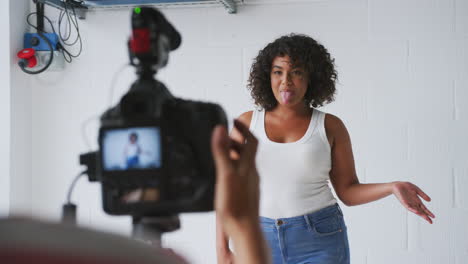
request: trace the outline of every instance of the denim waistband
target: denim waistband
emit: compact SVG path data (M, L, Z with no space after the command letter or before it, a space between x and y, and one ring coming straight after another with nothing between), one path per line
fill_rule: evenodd
M317 222L330 216L339 213L342 217L343 215L341 209L338 204L334 204L334 205L329 206L309 214L293 217L285 218L281 218L275 219L264 217L260 217L260 223L263 224L270 224L274 225L280 221L284 224L294 224L306 222Z

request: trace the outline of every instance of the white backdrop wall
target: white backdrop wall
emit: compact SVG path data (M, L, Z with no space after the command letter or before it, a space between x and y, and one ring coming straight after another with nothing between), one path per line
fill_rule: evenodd
M10 140L11 144L10 159L11 168L10 171L10 211L19 214L23 214L27 215L31 214L31 199L32 195L31 184L31 166L32 168L31 155L32 146L31 139L31 89L34 88L28 84L31 79L30 75L23 73L17 65L17 52L23 48L23 39L24 33L28 31L25 21L26 17L29 12L29 1L24 1L10 0L10 72L11 79L10 83L11 97L11 135Z
M0 32L3 32L7 34L6 41L0 41L0 62L1 60L0 69L0 121L4 126L0 133L0 147L1 145L0 155L0 216L8 215L10 203L10 125L10 73L10 51L9 34L10 30L9 13L9 1L5 1L7 2L0 5Z
M0 71L1 87L0 120L4 125L0 135L1 139L0 166L0 215L8 215L11 210L18 214L30 214L31 198L30 184L31 180L31 161L30 157L31 147L31 107L31 93L27 84L29 77L22 73L16 65L17 61L16 54L22 47L23 35L26 29L24 20L29 10L29 5L27 1L19 1L9 0L0 2L0 29L6 37L0 43Z
M337 101L322 109L343 118L351 135L359 178L363 182L413 181L434 198L429 206L437 216L432 226L405 210L395 198L389 198L370 204L344 209L351 245L352 263L465 263L468 256L468 195L464 191L468 183L467 141L468 127L468 52L468 2L461 0L399 0L395 1L373 0L275 1L244 0L236 15L231 15L221 8L171 8L162 10L183 35L183 45L171 55L170 64L158 76L179 97L220 102L231 119L253 107L245 87L251 62L258 50L277 37L292 32L308 34L324 44L336 60L339 79ZM60 73L46 73L31 79L27 91L32 95L21 97L25 106L30 104L31 117L13 114L12 119L25 119L24 128L32 131L32 136L23 135L31 154L24 152L26 169L30 166L31 182L24 182L24 190L29 191L32 213L41 218L58 219L68 184L79 171L78 154L89 150L82 134L88 138L91 148L95 150L98 124L96 116L109 106L112 77L116 77L112 98L114 103L124 94L135 77L133 68L120 68L127 63L126 41L129 35L129 11L104 11L88 14L87 20L79 21L85 48L81 56ZM182 214L182 230L164 236L165 244L180 252L194 263L215 263L215 221L213 213L201 214ZM73 198L79 205L79 224L90 227L128 234L131 224L127 217L108 217L101 210L99 186L82 180L77 186ZM12 201L25 193L12 188ZM57 15L50 7L47 11L52 17ZM12 163L12 172L22 165Z

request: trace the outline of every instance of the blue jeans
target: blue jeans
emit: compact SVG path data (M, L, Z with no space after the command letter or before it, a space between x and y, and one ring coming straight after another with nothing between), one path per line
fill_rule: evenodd
M127 166L126 169L136 168L139 164L139 157L138 155L136 156L132 156L127 158L126 165Z
M343 214L337 203L310 214L288 218L273 219L264 217L260 217L261 226L265 237L271 249L273 264L304 264L308 263L329 264L349 264L350 260L349 247L347 233L347 229L343 219Z

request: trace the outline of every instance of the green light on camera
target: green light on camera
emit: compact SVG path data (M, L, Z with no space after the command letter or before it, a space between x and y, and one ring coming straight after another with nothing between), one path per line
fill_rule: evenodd
M140 14L141 12L141 8L140 7L136 7L135 9L134 7L134 11L136 14Z

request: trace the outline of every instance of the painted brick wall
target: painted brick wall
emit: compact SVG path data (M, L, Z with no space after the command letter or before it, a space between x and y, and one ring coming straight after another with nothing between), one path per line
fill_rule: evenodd
M0 132L1 143L2 149L0 153L0 158L2 161L0 163L0 216L5 216L9 214L10 200L10 129L5 129ZM9 63L2 63L0 66L0 72L1 76L0 80L1 86L6 87L0 91L0 105L1 106L0 113L0 120L2 123L9 124L11 116L10 109L10 67ZM0 10L0 31L5 32L9 32L10 23L9 18L9 1L2 6ZM0 61L7 62L9 61L9 55L10 45L9 41L2 41L0 44Z

